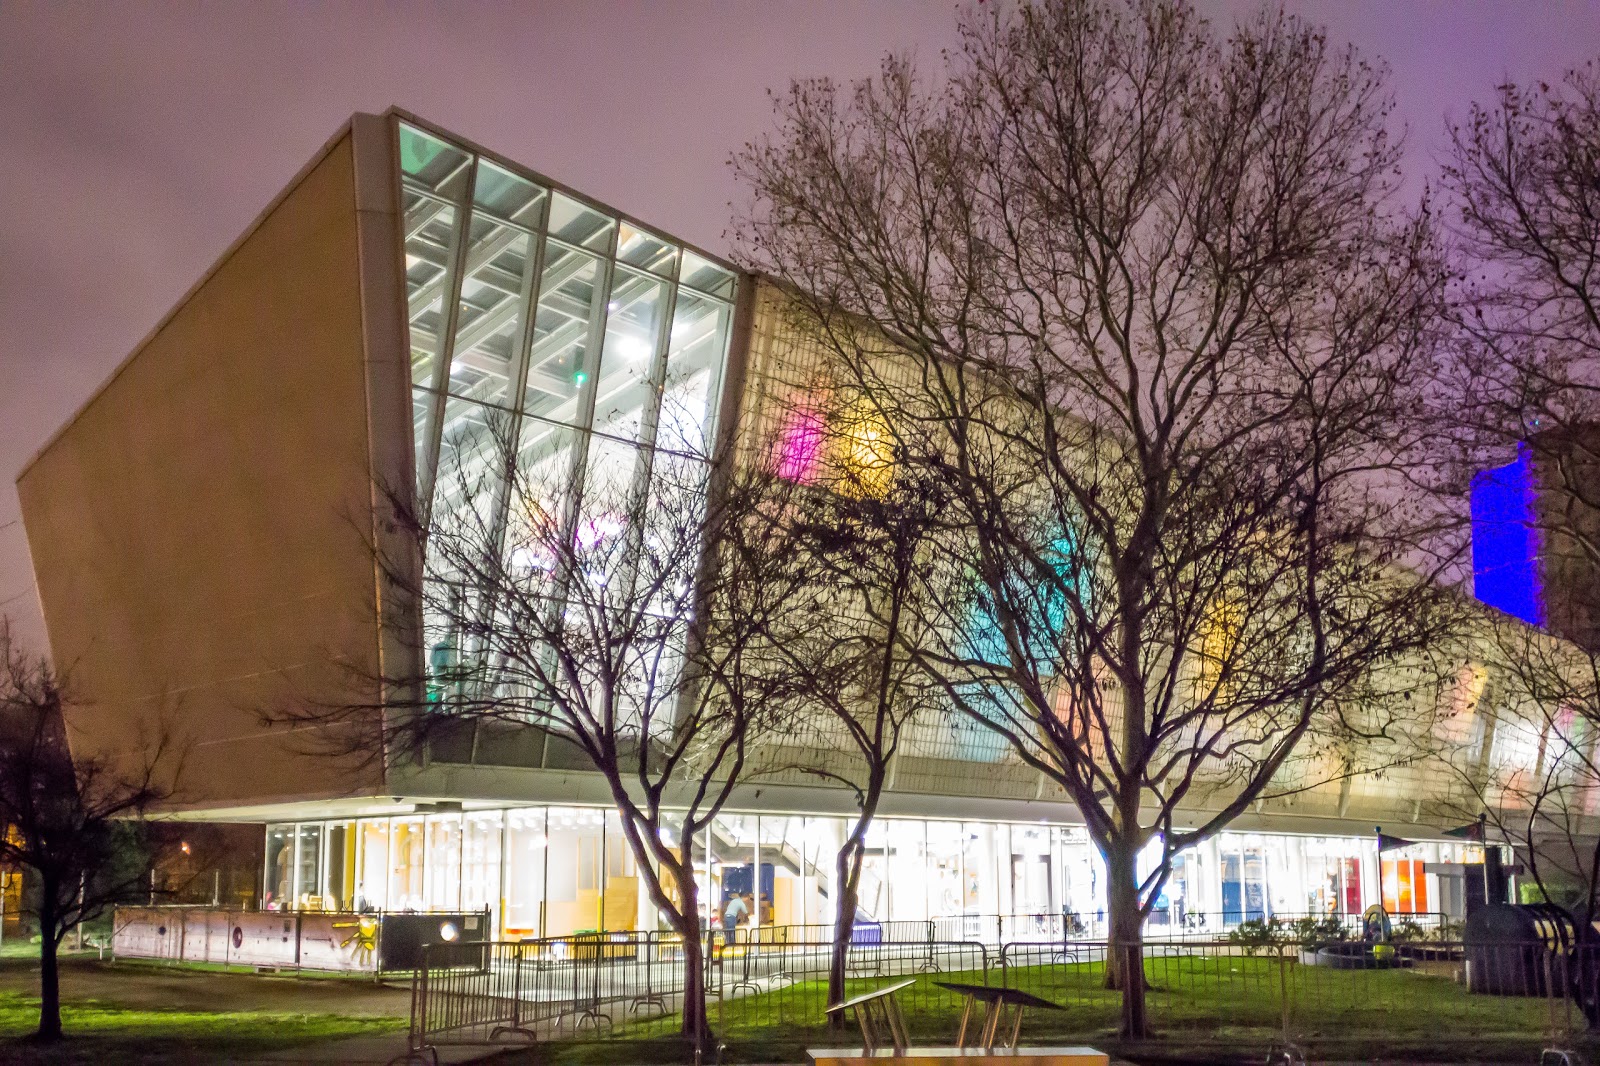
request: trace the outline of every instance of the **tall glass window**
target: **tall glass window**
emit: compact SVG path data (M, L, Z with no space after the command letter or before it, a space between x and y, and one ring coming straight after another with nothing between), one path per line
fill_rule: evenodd
M359 912L387 909L390 819L384 818L360 822L356 885L353 908Z
M293 825L274 825L268 827L266 840L265 861L265 887L263 900L265 908L271 910L292 909L293 898L295 837Z
M321 895L322 844L323 826L319 823L301 824L297 832L296 877L293 898L297 909L323 909L324 905Z
M546 812L543 808L510 810L506 814L505 865L505 902L502 934L511 939L535 938L545 935L546 863L549 841L546 832Z
M427 908L431 910L453 910L459 907L463 881L462 872L462 816L458 814L430 815L426 821L427 851L427 889L425 897Z
M710 456L737 285L734 272L666 238L561 192L534 176L401 122L397 126L403 209L418 493L436 521L461 522L484 547L497 546L524 573L551 568L537 541L570 534L603 545L622 531L626 510L646 500L673 501L642 479L654 471L674 479L672 491L703 490L705 479L697 467ZM429 635L455 665L468 654L448 633ZM561 597L552 571L552 600Z

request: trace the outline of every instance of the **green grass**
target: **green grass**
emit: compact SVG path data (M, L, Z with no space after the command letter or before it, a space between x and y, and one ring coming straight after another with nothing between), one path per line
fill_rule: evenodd
M1546 1042L1551 1019L1545 1000L1472 995L1448 976L1411 970L1343 971L1288 962L1280 975L1278 960L1261 957L1185 957L1153 958L1147 964L1149 1016L1160 1038L1143 1050L1182 1050L1215 1060L1220 1050L1254 1061L1283 1031L1281 979L1286 979L1291 1006L1289 1032L1295 1043L1322 1054L1362 1058L1372 1056L1521 1062ZM712 1004L712 1024L734 1061L803 1061L804 1047L857 1043L853 1025L848 1035L828 1032L824 1022L825 983L813 980ZM1102 963L1010 967L1006 983L1062 1005L1062 1011L1031 1010L1023 1023L1024 1043L1085 1043L1137 1052L1115 1040L1121 994L1105 988ZM938 980L984 983L982 971L916 975L915 984L897 995L914 1044L953 1044L963 1004L959 996L934 984ZM649 1061L666 1046L677 1027L676 1017L628 1024L616 1035L645 1043L630 1054L611 1044L612 1057ZM853 996L906 977L851 979L846 993ZM592 1051L571 1047L558 1057L571 1061L599 1061ZM1584 1019L1574 1012L1574 1027L1581 1033ZM991 969L988 983L999 983L999 972Z
M221 1062L314 1041L396 1032L404 1028L404 1021L390 1018L250 1011L216 1012L134 1009L89 1001L64 1005L63 1022L69 1039L53 1047L35 1046L27 1039L37 1026L38 998L17 993L0 992L0 1061L45 1064L149 1064Z

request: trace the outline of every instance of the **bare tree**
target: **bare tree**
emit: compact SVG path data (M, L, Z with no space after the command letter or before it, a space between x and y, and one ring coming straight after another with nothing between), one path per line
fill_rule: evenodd
M830 354L835 384L876 418L900 469L947 488L942 576L920 627L943 645L917 654L954 706L1004 737L1018 757L1066 791L1108 864L1112 980L1123 988L1123 1031L1145 1034L1144 981L1135 979L1142 924L1182 850L1216 833L1256 802L1408 756L1398 740L1434 675L1430 646L1453 625L1454 600L1433 582L1453 561L1437 549L1446 523L1425 494L1412 491L1429 440L1411 416L1436 400L1433 335L1444 280L1427 218L1391 205L1397 160L1381 73L1285 15L1259 15L1222 42L1188 6L1054 0L969 14L945 78L927 82L899 58L847 93L827 82L800 82L777 100L778 131L734 160L753 200L742 226L746 261L788 283L806 335ZM1137 857L1159 840L1160 860L1141 878Z
M917 720L942 708L941 692L918 660L918 620L926 614L927 582L938 569L926 558L941 520L942 486L890 475L894 458L886 451L863 454L849 411L831 409L820 391L804 407L779 411L778 422L788 429L756 452L771 459L776 486L767 524L754 539L774 557L769 566L784 560L792 569L794 594L786 612L774 613L758 637L794 696L787 702L791 738L801 738L800 760L793 768L848 789L857 809L835 858L835 909L828 1002L843 1001L847 959L857 915L868 836L902 746ZM813 469L793 469L795 448L816 452Z
M571 473L571 452L532 424L518 437L509 421L468 428L447 440L429 515L419 514L403 491L389 494L398 524L424 552L420 569L413 557L381 557L388 579L422 609L424 677L386 677L382 737L361 729L324 731L353 754L422 757L433 743L458 735L536 727L579 750L605 783L651 902L682 945L684 977L681 1006L684 1035L701 1045L710 1038L705 999L704 906L694 872L694 850L745 774L754 732L792 692L757 635L769 631L798 588L798 571L780 562L760 537L768 480L759 468L709 463L706 456L623 448L621 457L592 451L586 467ZM324 724L371 722L371 708L339 707L296 712Z
M1513 469L1485 476L1521 477L1522 504L1507 513L1477 516L1524 545L1527 559L1475 559L1480 568L1538 560L1539 576L1522 575L1530 622L1544 625L1565 642L1510 624L1499 627L1488 657L1510 690L1528 701L1530 722L1496 734L1497 747L1515 749L1519 758L1471 769L1487 815L1522 854L1540 888L1591 916L1595 913L1596 870L1600 865L1592 798L1597 787L1595 742L1600 726L1600 353L1600 76L1592 65L1570 72L1559 85L1502 85L1490 105L1474 105L1466 121L1451 128L1452 151L1443 174L1452 225L1465 256L1453 300L1465 400L1452 419L1476 470L1514 458Z
M144 832L143 815L170 796L165 784L174 768L173 750L165 739L140 746L139 758L116 764L96 757L73 757L68 748L63 710L66 700L62 683L46 661L30 656L16 645L8 622L0 621L0 862L23 868L34 881L23 903L38 923L40 935L40 1011L37 1038L49 1042L63 1037L57 951L72 928L96 920L118 904L144 899L150 890L152 872L161 858L161 837Z
M1544 899L1570 909L1585 924L1600 916L1596 893L1600 880L1600 840L1596 840L1594 806L1600 795L1600 762L1596 761L1596 739L1600 734L1600 681L1594 658L1567 643L1511 618L1498 621L1480 652L1480 661L1462 668L1452 710L1462 723L1453 737L1461 742L1450 764L1465 788L1453 791L1457 801L1448 808L1463 821L1477 820L1481 831L1473 836L1487 846L1511 845L1523 861L1526 873Z

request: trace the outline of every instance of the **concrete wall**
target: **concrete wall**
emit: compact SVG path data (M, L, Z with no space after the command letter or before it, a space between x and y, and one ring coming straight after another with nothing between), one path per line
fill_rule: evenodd
M382 767L302 756L318 735L262 722L296 707L372 704L386 632L378 622L387 609L369 547L382 525L374 522L374 482L411 483L400 274L390 126L385 120L358 115L23 471L17 483L53 655L75 698L68 724L74 752L134 758L159 731L173 731L184 757L173 806L263 801L290 796L372 793L381 787Z
M114 913L111 949L117 957L244 966L296 968L349 972L375 972L377 968L378 916L325 913L288 913L193 907L118 907Z

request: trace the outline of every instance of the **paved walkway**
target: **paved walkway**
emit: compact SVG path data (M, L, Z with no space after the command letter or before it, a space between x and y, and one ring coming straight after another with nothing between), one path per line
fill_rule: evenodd
M389 1063L404 1063L409 1041L405 1033L382 1036L347 1038L268 1053L246 1060L250 1063L313 1066L332 1063L382 1066ZM478 1062L494 1058L504 1051L504 1047L439 1048L439 1062L453 1064ZM422 1056L412 1060L419 1064L433 1062L430 1056Z

